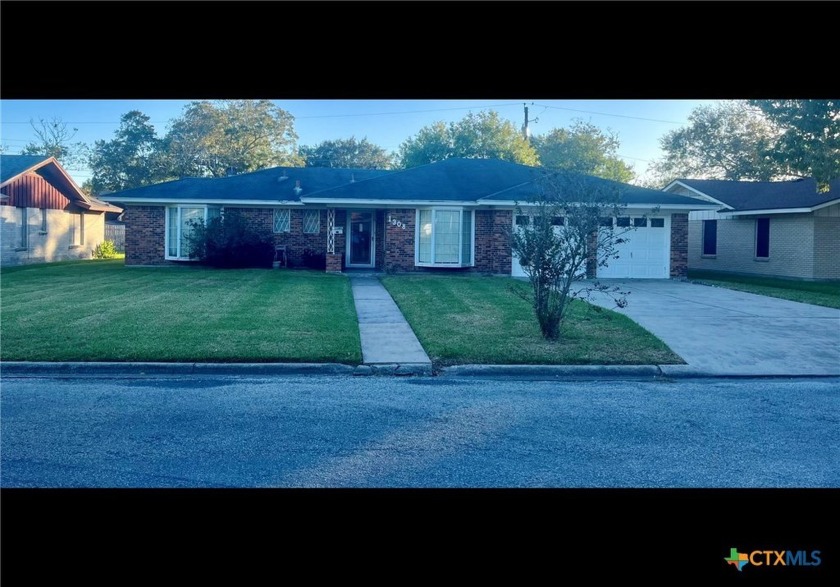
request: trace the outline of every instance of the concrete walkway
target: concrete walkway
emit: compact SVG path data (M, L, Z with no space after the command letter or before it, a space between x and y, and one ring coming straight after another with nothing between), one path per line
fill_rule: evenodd
M658 337L687 362L685 366L660 366L666 375L683 375L701 373L707 376L757 376L765 375L788 376L840 376L840 310L722 288L669 280L601 280L603 284L617 285L624 291L629 291L627 308L615 309L613 301L602 294L593 295L592 302L625 314Z
M431 368L431 361L391 296L376 277L354 277L350 278L359 324L363 362L370 365L383 364L417 365Z

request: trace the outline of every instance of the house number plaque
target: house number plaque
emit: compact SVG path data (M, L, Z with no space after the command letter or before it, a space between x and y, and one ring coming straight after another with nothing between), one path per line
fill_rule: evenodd
M406 229L406 225L401 221L396 219L389 215L388 220L391 224L395 226L404 230Z

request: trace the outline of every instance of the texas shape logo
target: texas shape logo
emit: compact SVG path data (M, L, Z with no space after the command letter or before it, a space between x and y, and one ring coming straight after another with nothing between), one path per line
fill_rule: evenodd
M730 557L724 557L724 559L727 563L736 567L740 572L745 565L749 563L748 554L746 553L738 553L737 548L730 548Z

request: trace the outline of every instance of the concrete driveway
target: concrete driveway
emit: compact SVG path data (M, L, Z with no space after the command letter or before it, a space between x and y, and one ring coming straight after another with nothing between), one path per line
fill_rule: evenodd
M840 375L840 310L715 287L670 280L600 280L605 284L616 285L629 292L627 308L616 309L613 302L604 294L593 294L591 302L625 314L657 336L686 361L687 366L663 367L665 374L694 372L723 375Z

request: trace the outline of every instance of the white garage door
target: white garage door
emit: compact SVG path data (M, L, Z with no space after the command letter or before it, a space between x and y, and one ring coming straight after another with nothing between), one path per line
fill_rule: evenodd
M620 237L626 241L616 246L616 251L620 258L609 260L607 267L598 267L597 276L601 278L668 278L670 261L670 217L663 218L631 218L630 222L637 227ZM626 230L620 226L617 226L616 231Z

